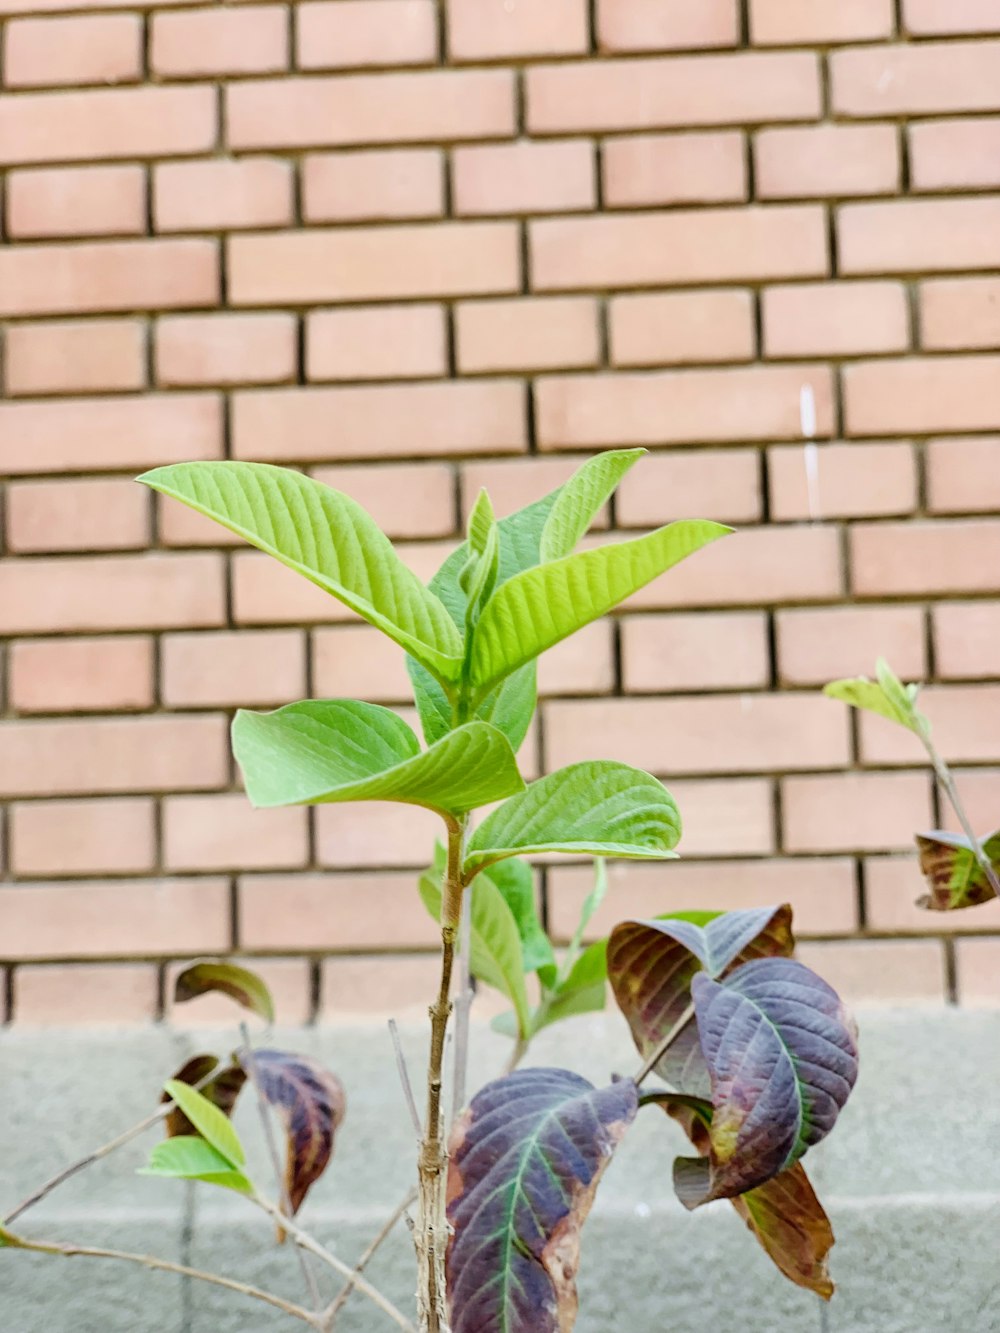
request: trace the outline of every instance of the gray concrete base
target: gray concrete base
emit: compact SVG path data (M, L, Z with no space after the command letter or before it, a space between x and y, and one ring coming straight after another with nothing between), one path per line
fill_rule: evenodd
M838 1239L831 1266L839 1289L828 1314L829 1333L1000 1333L1000 1013L872 1010L861 1014L863 1077L834 1135L808 1156L809 1171L832 1217ZM778 1276L727 1203L688 1215L674 1200L670 1183L671 1159L685 1148L680 1131L657 1112L643 1112L609 1170L584 1234L579 1333L820 1333L819 1303ZM105 1140L148 1111L160 1084L194 1048L228 1050L232 1033L187 1036L151 1029L125 1035L4 1033L0 1038L0 1212L78 1153ZM235 1196L135 1176L150 1138L67 1184L21 1223L24 1234L145 1251L227 1273L301 1300L302 1279L291 1247L275 1248L270 1223ZM282 1315L206 1286L97 1261L52 1259L0 1251L0 1330L4 1333L262 1333L300 1327ZM349 1108L335 1165L307 1203L302 1222L351 1263L411 1181L414 1147L386 1035L381 1027L283 1032L281 1043L314 1052L339 1071L348 1089ZM531 1062L566 1064L597 1080L635 1068L635 1056L621 1024L609 1014L542 1035ZM411 1308L414 1269L403 1228L371 1267L372 1278L401 1306ZM338 1328L344 1333L376 1333L391 1326L374 1308L355 1296ZM481 1082L495 1074L507 1049L503 1040L477 1031L474 1075ZM261 1180L267 1175L254 1109L248 1101L237 1117ZM415 1071L424 1052L424 1032L410 1029L404 1037Z

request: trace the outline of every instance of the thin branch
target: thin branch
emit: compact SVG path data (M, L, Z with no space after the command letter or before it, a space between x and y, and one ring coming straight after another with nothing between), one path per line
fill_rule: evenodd
M931 741L930 736L921 732L920 737L929 756L937 779L956 815L966 837L970 842L976 860L996 896L1000 899L1000 880L989 859L984 852L962 802L953 776L948 766Z
M652 1071L662 1058L666 1052L674 1043L695 1013L695 1008L692 1002L685 1009L674 1025L645 1061L634 1079L638 1087Z
M391 1233L408 1208L414 1203L417 1197L417 1189L412 1189L389 1217L380 1231L369 1244L356 1265L353 1272L333 1301L322 1314L320 1326L324 1333L333 1327L336 1317L346 1303L357 1283L357 1278L361 1275L383 1243Z
M422 1128L413 1090L400 1039L397 1022L394 1018L389 1018L388 1024L391 1040L393 1045L398 1072L408 1110L419 1142L422 1136Z

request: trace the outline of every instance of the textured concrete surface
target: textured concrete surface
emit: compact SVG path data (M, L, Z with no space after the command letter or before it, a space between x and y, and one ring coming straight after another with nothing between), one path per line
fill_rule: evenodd
M831 1263L839 1288L825 1325L833 1333L1000 1333L1000 1012L862 1011L862 1078L834 1136L808 1156L809 1171L830 1212L839 1239ZM821 1333L819 1303L778 1276L725 1203L688 1216L671 1195L670 1166L683 1144L679 1131L657 1114L645 1113L620 1148L584 1234L578 1333L610 1333L624 1326L657 1333ZM194 1047L227 1051L232 1033L202 1034L197 1040L153 1030L121 1036L5 1033L0 1039L0 1207L4 1210L74 1155L109 1138L148 1109L160 1083ZM298 1299L303 1282L290 1247L275 1248L270 1223L237 1197L133 1176L150 1138L67 1184L22 1224L25 1234L145 1250L245 1278ZM6 1333L262 1333L298 1326L284 1316L205 1286L92 1261L36 1258L13 1253L0 1256L0 1328ZM303 1221L349 1262L358 1255L411 1179L414 1147L385 1032L378 1028L280 1033L280 1042L319 1054L341 1073L349 1092L349 1109L335 1165L307 1204ZM540 1040L532 1062L566 1064L598 1080L634 1068L635 1056L618 1020L585 1018ZM413 1279L407 1235L402 1228L371 1269L380 1286L402 1305L409 1300ZM390 1324L362 1299L353 1299L341 1326L343 1333L374 1333ZM474 1077L485 1081L503 1061L503 1039L482 1031L475 1052ZM253 1107L245 1104L238 1120L261 1179L267 1176ZM424 1047L423 1033L414 1029L403 1035L416 1069Z

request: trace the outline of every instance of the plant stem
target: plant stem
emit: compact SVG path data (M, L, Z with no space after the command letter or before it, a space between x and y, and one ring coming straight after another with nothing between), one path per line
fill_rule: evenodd
M3 1238L9 1247L27 1251L63 1257L83 1257L124 1261L149 1269L200 1281L241 1294L269 1305L317 1329L321 1327L316 1316L305 1309L280 1297L248 1284L151 1256L117 1250L28 1240L8 1233Z
M470 961L472 902L475 885L471 883L465 887L462 898L459 933L459 976L458 989L455 1005L455 1036L453 1106L453 1119L458 1117L465 1104L468 1068L469 1028L473 995Z
M363 1272L377 1251L388 1237L407 1210L417 1198L417 1191L413 1188L388 1218L380 1231L370 1243L358 1261L351 1275L333 1301L322 1314L320 1325L324 1333L333 1327L336 1317L349 1298L357 1283L357 1279Z
M641 1084L659 1062L670 1047L676 1040L695 1014L695 1008L692 1002L685 1009L677 1021L645 1061L634 1079L637 1086Z
M948 766L931 741L930 736L921 732L920 737L929 756L938 782L944 792L954 811L965 835L969 839L977 862L995 895L1000 899L1000 880L988 858L983 851L980 841L974 831L958 792L954 778Z

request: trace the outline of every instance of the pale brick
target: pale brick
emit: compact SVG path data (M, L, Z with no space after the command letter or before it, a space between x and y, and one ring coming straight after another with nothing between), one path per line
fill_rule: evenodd
M1000 938L983 938L958 941L955 948L958 996L960 1003L967 1007L996 1007L1000 1002Z
M978 431L1000 428L1000 356L955 356L853 364L844 368L847 435L887 435L911 432Z
M961 910L944 913L929 910L918 905L927 887L920 873L915 856L903 857L873 857L866 860L864 865L866 920L869 929L890 934L958 934L1000 927L1000 902L994 901L971 910Z
M948 35L970 33L987 33L1000 31L1000 16L991 0L904 0L903 17L905 30L915 36Z
M461 471L461 524L464 528L480 490L486 487L497 515L503 517L529 505L562 486L583 462L585 458L532 456L524 459L465 463ZM603 529L609 525L606 505L596 517L590 527ZM653 460L645 459L642 467L648 467Z
M307 155L302 166L303 216L308 222L374 221L381 219L438 217L444 214L444 155L439 148L415 148L411 149L380 149ZM380 5L387 0L371 0ZM336 0L338 7L345 1Z
M956 768L953 773L963 804L974 827L990 832L1000 825L997 815L1000 804L1000 768L993 767L968 768ZM961 825L949 802L942 797L939 801L939 826L954 832L962 832Z
M271 994L277 1023L282 1026L302 1026L312 1020L312 965L305 959L271 958L254 957L247 959L233 958L259 975ZM215 1029L229 1029L244 1016L229 997L219 992L209 992L178 1004L173 998L177 978L185 964L175 964L167 969L165 1018L175 1029L194 1030L204 1027Z
M601 149L605 204L610 207L630 207L663 204L745 201L747 194L746 154L743 134L733 131L665 135L632 136L608 139Z
M740 290L708 290L695 292L645 293L611 297L608 309L611 362L623 366L650 366L751 360L754 356L756 339L752 298L749 292Z
M592 623L544 654L538 662L538 690L541 696L609 694L614 688L616 675L612 640L613 626L606 620Z
M581 53L587 50L589 43L589 18L586 0L548 0L541 6L528 0L447 0L448 51L453 60L501 59L511 57Z
M593 147L585 140L537 142L523 140L514 143L455 148L452 157L454 211L459 215L562 212L593 209L596 201L595 160Z
M878 657L883 655L906 680L922 679L927 669L923 615L919 607L889 606L846 606L828 608L779 610L776 614L777 660L779 679L789 685L822 685L836 678L872 674Z
M157 383L167 387L213 384L276 383L294 381L297 373L297 324L294 315L280 313L240 314L225 313L200 316L173 316L157 321L155 341L155 370Z
M860 851L909 848L915 831L929 827L933 821L930 775L922 773L848 773L831 776L805 776L784 778L782 785L782 825L784 850L791 853Z
M83 479L72 481L23 482L12 485L7 490L7 546L11 553L142 548L148 544L150 535L150 505L148 496L129 479L102 480Z
M454 453L511 453L524 451L526 426L523 388L518 382L500 380L477 382L300 389L244 392L234 396L234 433L235 457L262 460L333 460L339 458L376 458L389 454L411 456L444 456Z
M239 883L239 944L245 948L314 951L367 951L382 948L435 948L441 933L415 891L411 873L368 873L295 876L244 876Z
M228 241L232 304L239 305L284 302L319 304L323 302L456 296L517 290L521 282L517 226L512 222L467 222L432 225L280 233L272 235L234 236Z
M576 62L529 67L525 76L528 129L534 133L610 131L815 119L822 113L818 61L815 53L740 53L727 55Z
M617 492L616 511L618 523L625 527L656 527L667 519L711 517L724 522L756 522L761 518L762 506L759 459L755 449L697 450L671 450L649 456L623 480Z
M931 608L934 641L936 674L943 679L973 679L1000 676L1000 603L992 600L982 602L940 603Z
M141 234L146 226L146 180L143 168L125 165L84 167L23 169L11 172L7 179L7 226L10 237L37 238Z
M143 29L140 15L106 15L65 18L16 18L6 25L4 59L4 82L11 88L39 87L59 85L110 84L137 80L142 76L143 58L142 53Z
M151 67L155 75L168 78L270 73L286 69L289 63L288 12L283 5L254 4L245 6L236 5L153 14L151 21Z
M1000 559L1000 521L983 519L957 520L940 519L933 522L858 524L852 528L850 543L853 588L859 596L931 594L936 593L990 591L995 589L994 571Z
M197 162L175 162L158 164L153 172L154 221L157 232L230 230L284 226L293 222L293 168L291 163L271 158L246 157L236 161L205 160Z
M312 634L312 685L318 697L358 697L381 704L410 702L412 690L405 664L405 656L398 646L379 631L366 625L344 625L333 628L314 630Z
M69 964L41 964L19 968L14 972L13 987L14 1022L21 1028L57 1028L120 1029L153 1022L157 1016L159 989L158 971L155 966L139 963Z
M930 281L921 284L919 290L921 344L929 350L958 350L972 348L1000 348L1000 278L961 278Z
M163 88L149 86L143 88L28 94L4 99L0 107L0 164L138 157L208 152L214 148L219 124L215 90L209 87Z
M758 772L842 767L849 757L847 713L831 707L829 701L818 695L758 695L747 694L663 699L620 699L589 702L553 702L545 706L547 762L554 767L600 756L631 764L656 773L683 774Z
M944 955L940 942L911 940L891 941L860 940L847 942L817 942L804 944L797 951L798 960L815 971L834 988L848 1006L898 1004L941 1004L946 1000Z
M835 52L830 58L833 111L842 116L865 117L997 110L997 81L1000 76L1000 41L985 41L964 43L916 43L894 46L876 45Z
M306 324L306 373L309 380L358 380L441 376L447 372L447 332L445 312L441 305L408 304L309 312Z
M126 957L146 954L169 955L225 952L230 944L228 883L223 879L202 877L192 879L123 880L114 882L44 883L0 888L0 925L7 950L12 956L26 960L68 957Z
M308 858L308 811L303 807L262 810L254 809L243 793L203 796L172 796L165 799L163 806L164 864L171 871L218 870L247 868L297 868L305 865Z
M997 465L1000 454L1000 440L996 437L982 437L973 439L949 438L928 441L926 449L926 462L928 485L928 511L933 513L991 511L1000 509L1000 469Z
M226 120L229 146L234 149L317 147L367 143L440 142L508 135L515 131L514 78L511 70L439 70L388 74L239 81L226 87Z
M997 267L1000 262L1000 198L973 198L967 199L899 200L881 203L846 205L840 209L838 221L839 245L842 271L847 274L873 272L888 273Z
M855 355L906 350L909 343L909 320L906 290L902 284L891 282L821 283L767 288L763 293L762 306L765 352L775 358Z
M320 0L316 3L300 3L297 8L297 62L300 69L322 69L435 63L438 49L437 10L433 0Z
M304 637L296 631L262 632L225 632L167 634L162 638L160 670L163 703L170 708L280 705L298 700L306 691Z
M18 877L65 875L140 873L155 868L156 842L153 802L149 799L124 797L112 799L15 803L10 807L11 868Z
M326 1023L378 1022L380 1035L385 1033L385 1021L389 1016L401 1021L422 1021L426 1019L428 997L439 983L440 965L436 954L406 956L378 954L366 957L329 959L322 964L322 980L320 1021ZM392 1048L385 1034L385 1052L387 1060L392 1058ZM483 1005L483 992L477 997L476 1016Z
M243 539L214 521L165 495L159 494L155 496L156 512L156 529L160 545L167 547L226 547L236 547L245 545Z
M762 199L804 198L888 194L898 192L900 185L900 155L898 133L894 125L866 125L826 124L815 126L763 129L754 138L756 195Z
M908 128L909 138L911 189L937 191L952 189L994 189L1000 186L1000 117L934 121L911 124Z
M462 373L494 372L594 367L600 359L597 301L591 296L558 298L525 298L460 303L455 310L458 367Z
M698 50L739 45L740 29L738 0L703 0L694 6L685 0L597 0L597 35L600 49L613 51L689 49Z
M421 807L383 802L361 802L348 805L328 804L316 808L317 859L320 865L338 868L425 867L432 856L435 839L441 837L441 821L437 815Z
M863 443L771 447L767 452L771 520L824 519L906 514L914 511L918 504L918 480L916 459L911 444L894 443Z
M801 404L803 389L813 391L818 435L828 436L833 430L832 390L829 367L804 365L800 367L768 366L718 370L698 370L545 377L536 382L535 392L540 446L549 450L607 445L737 441L800 438L802 433Z
M936 747L949 763L996 763L1000 758L1000 685L937 685L926 688L919 696L919 705L930 721ZM861 754L865 763L879 766L897 764L927 766L927 756L922 744L914 734L874 714L864 713L859 716ZM988 824L996 825L995 815Z
M70 562L56 558L10 559L0 562L0 621L4 633L20 633L159 628L220 624L224 618L223 571L219 557L209 554L152 554L146 555L119 555L83 557Z
M808 0L807 5L798 0L750 0L750 24L751 40L758 45L821 45L874 40L893 36L895 29L894 0Z
M13 708L23 713L54 712L116 711L150 708L153 702L153 647L151 638L139 636L116 636L100 638L21 640L11 644L8 659L10 701Z
M710 778L668 781L667 785L681 813L683 830L679 850L682 858L772 854L775 850L774 803L771 779L762 778Z
M708 614L643 615L625 617L621 623L623 674L623 687L628 694L766 687L771 679L766 618L760 611Z
M313 468L312 475L318 480L351 496L367 510L383 530L392 538L419 538L448 536L455 528L455 489L453 472L448 465L430 463L408 464L389 464L370 466L343 466Z
M94 320L68 322L20 323L8 327L5 342L5 385L7 393L13 396L142 389L146 382L146 334L143 322L128 319Z

